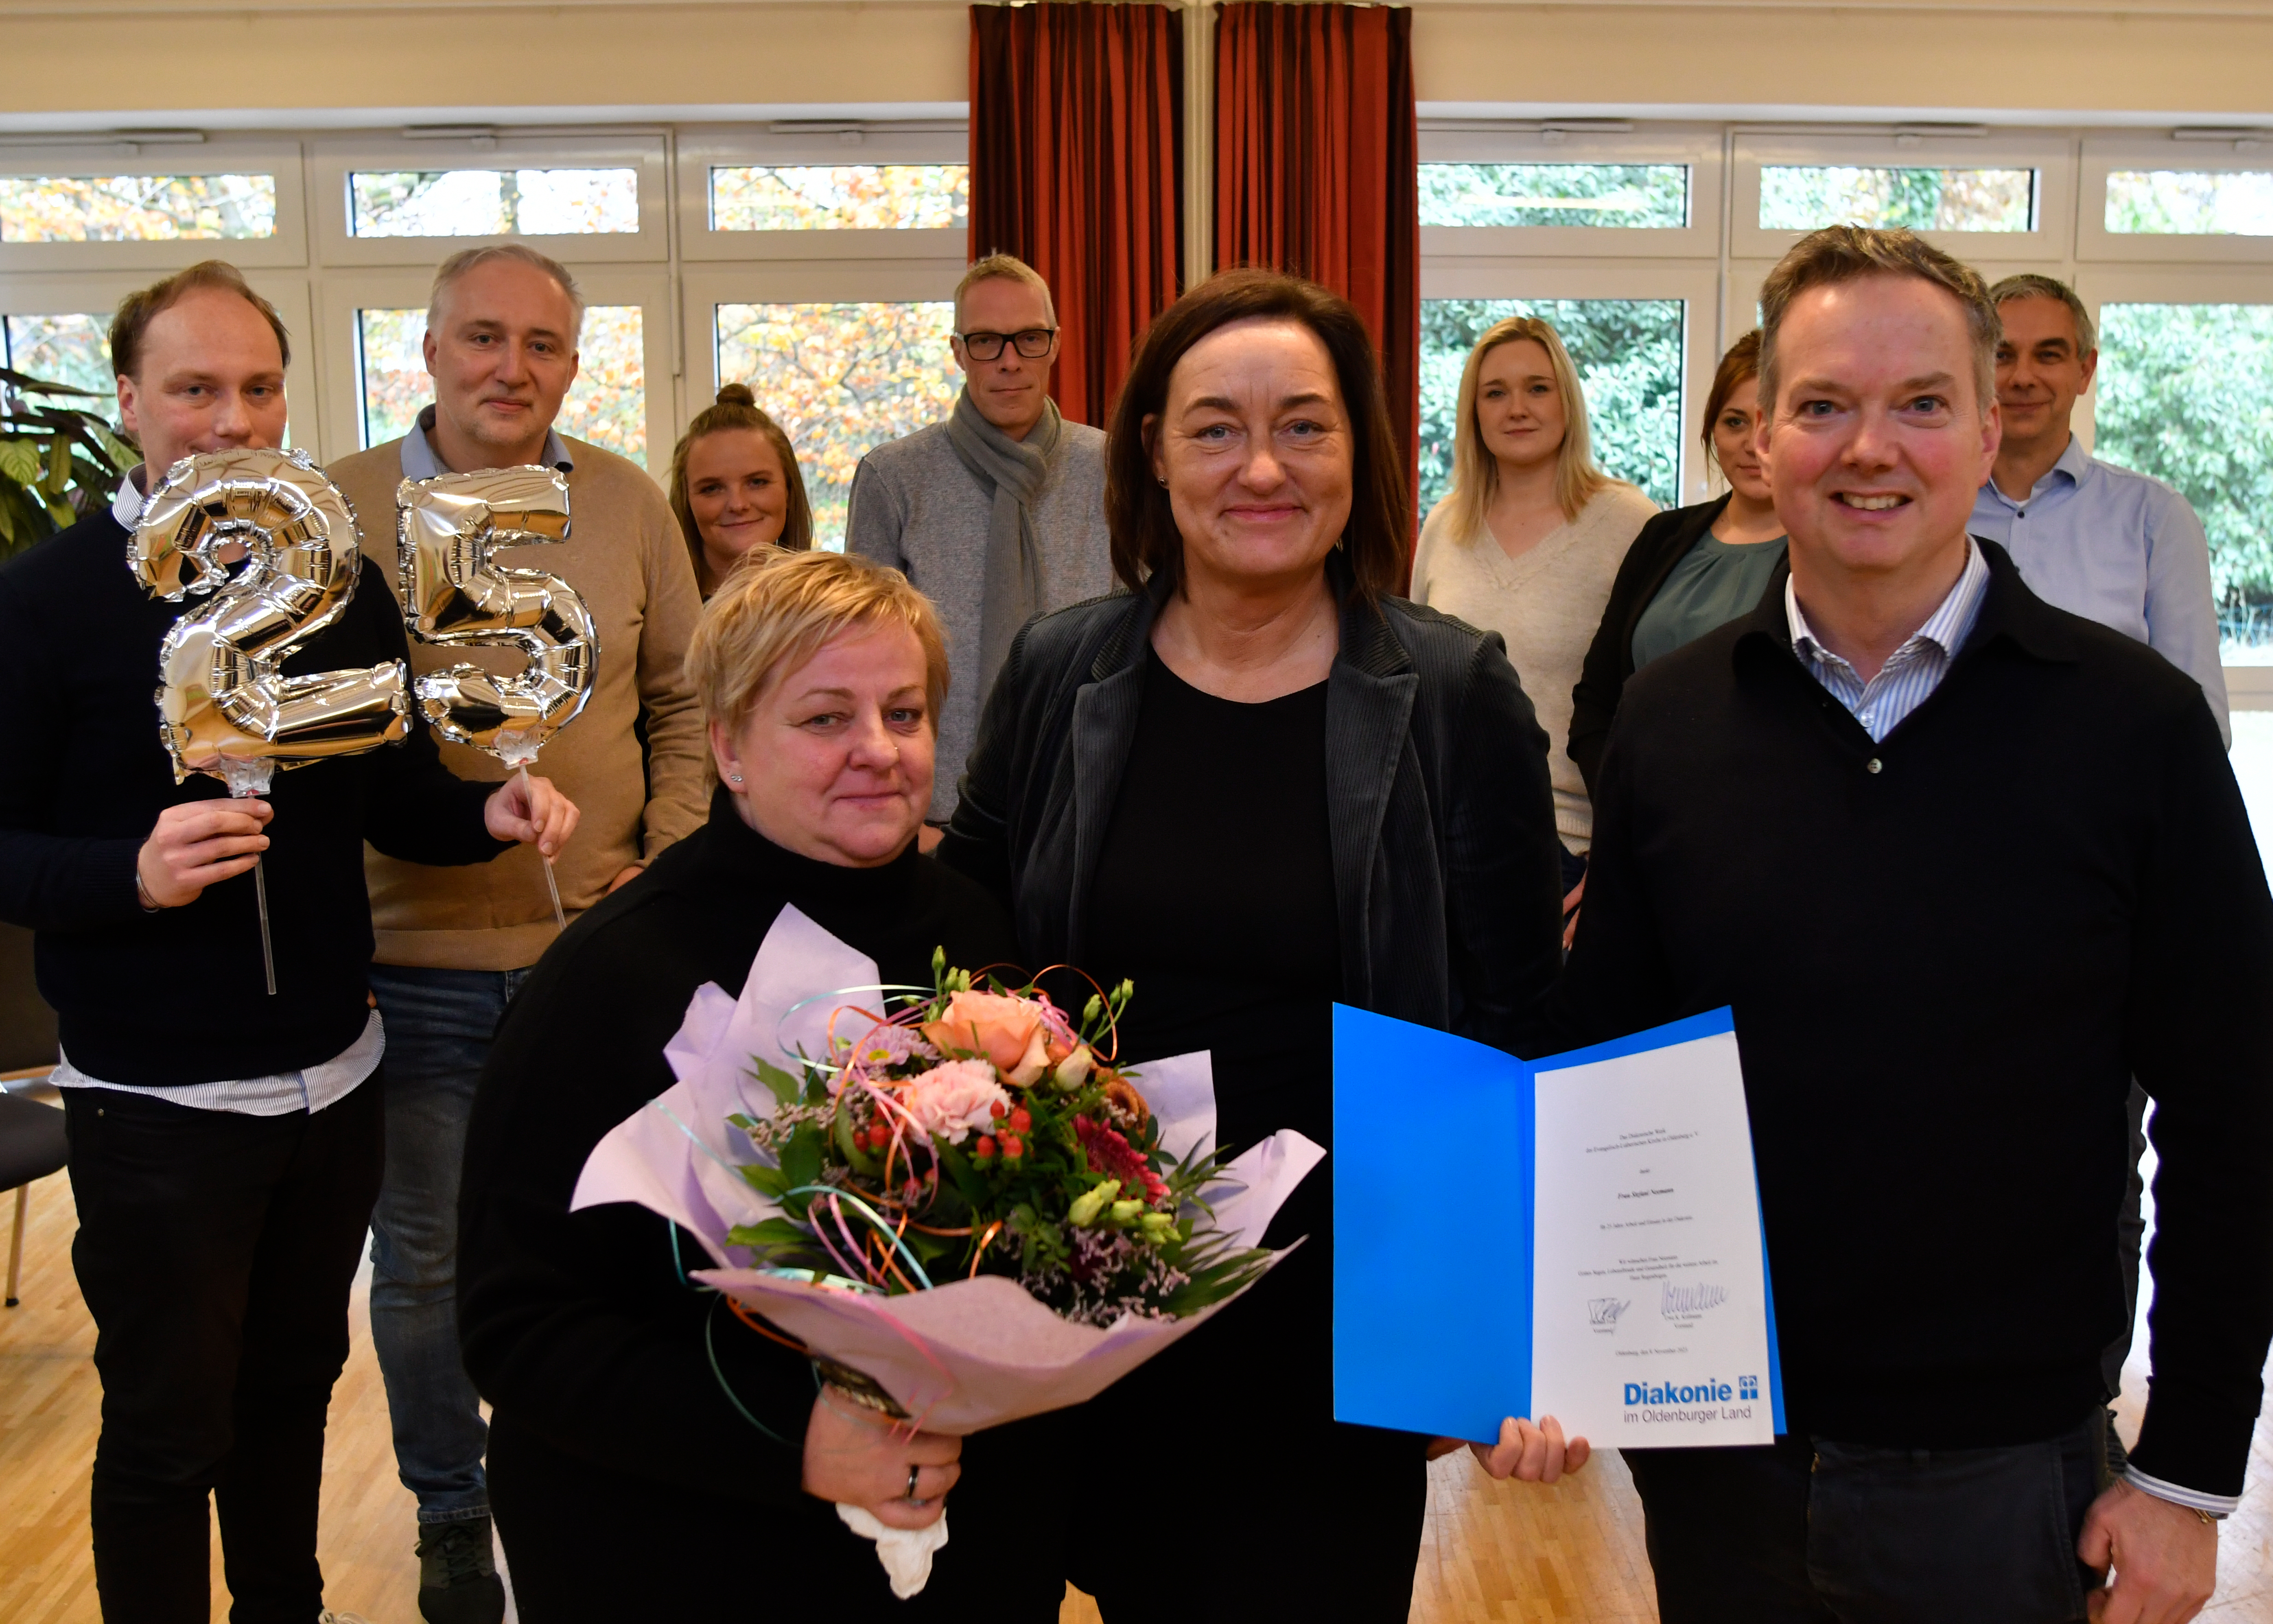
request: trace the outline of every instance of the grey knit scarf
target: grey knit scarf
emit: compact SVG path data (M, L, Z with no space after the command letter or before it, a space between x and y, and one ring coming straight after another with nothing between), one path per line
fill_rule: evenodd
M1023 441L1014 440L979 414L966 388L958 397L948 426L949 441L961 462L993 492L983 587L979 669L977 690L982 700L1005 660L1016 632L1046 605L1043 562L1031 511L1045 481L1048 458L1061 437L1061 417L1054 401L1045 399L1043 417Z

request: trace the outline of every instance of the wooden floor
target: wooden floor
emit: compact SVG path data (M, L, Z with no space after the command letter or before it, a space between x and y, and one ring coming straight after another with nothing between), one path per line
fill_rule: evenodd
M0 1312L0 1620L8 1624L94 1624L99 1618L87 1545L86 1498L101 1395L91 1361L93 1330L71 1274L68 1248L75 1222L65 1175L33 1185L20 1307ZM1554 1491L1490 1483L1463 1453L1436 1462L1412 1616L1414 1623L1654 1624L1656 1613L1634 1492L1614 1452ZM412 1499L395 1478L384 1398L368 1333L365 1285L357 1283L352 1353L332 1403L319 1537L329 1605L381 1624L417 1624ZM2223 1533L2219 1598L2203 1617L2218 1624L2264 1624L2273 1618L2273 1420L2261 1418L2246 1510ZM1094 1624L1098 1615L1085 1598L1069 1592L1061 1624ZM216 1539L214 1617L227 1616ZM2142 1371L2127 1372L2127 1397L2135 1399Z

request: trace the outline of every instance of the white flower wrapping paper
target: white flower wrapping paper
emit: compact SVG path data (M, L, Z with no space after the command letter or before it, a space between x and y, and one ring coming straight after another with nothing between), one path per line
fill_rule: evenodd
M731 1297L821 1355L871 1377L927 1431L960 1435L1088 1400L1230 1305L1236 1295L1184 1319L1155 1321L1129 1316L1106 1329L1068 1323L1005 1276L982 1275L889 1297L833 1289L751 1269L746 1252L726 1243L731 1229L781 1214L777 1205L750 1186L736 1168L762 1159L729 1116L769 1116L778 1101L752 1071L754 1056L801 1074L799 1055L824 1055L832 1011L848 1006L881 1011L876 966L793 907L784 907L763 940L739 1000L710 983L698 989L665 1053L678 1083L607 1133L586 1160L570 1210L627 1200L672 1220L698 1238L716 1266L689 1275ZM1302 1134L1287 1129L1249 1148L1206 1191L1218 1226L1237 1247L1256 1246L1279 1206L1326 1153ZM1215 1139L1216 1113L1210 1056L1202 1052L1133 1064L1136 1085L1161 1124L1161 1149L1173 1159Z

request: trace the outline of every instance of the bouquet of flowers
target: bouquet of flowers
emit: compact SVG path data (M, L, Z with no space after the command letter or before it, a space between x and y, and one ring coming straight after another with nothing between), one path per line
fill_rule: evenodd
M1234 1245L1216 1228L1202 1191L1218 1177L1218 1154L1201 1146L1171 1163L1159 1145L1159 1124L1129 1073L1114 1066L1117 1020L1133 990L1128 983L1090 997L1076 1024L1033 984L1013 989L948 966L935 951L932 989L885 998L900 1007L889 1015L849 1004L834 1010L827 1053L805 1060L802 1078L757 1056L752 1071L778 1101L766 1116L731 1116L761 1159L739 1169L751 1186L780 1205L781 1215L732 1228L726 1237L761 1267L827 1286L891 1294L933 1289L935 1277L1006 1276L1070 1323L1106 1328L1123 1317L1178 1319L1236 1293L1269 1266L1270 1252Z
M828 1380L921 1429L960 1434L1085 1401L1219 1312L1285 1254L1258 1245L1272 1216L1325 1152L1300 1133L1282 1130L1226 1163L1218 1158L1212 1068L1204 1052L1119 1065L1112 1035L1129 989L1099 993L1075 1020L1032 987L983 983L935 959L932 988L883 988L874 964L791 906L769 930L738 1000L711 984L698 989L665 1055L679 1082L608 1133L586 1160L571 1208L631 1200L668 1217L699 1239L716 1266L688 1274L802 1344ZM893 1530L878 1543L887 1566L913 1537ZM865 1534L865 1512L839 1508Z

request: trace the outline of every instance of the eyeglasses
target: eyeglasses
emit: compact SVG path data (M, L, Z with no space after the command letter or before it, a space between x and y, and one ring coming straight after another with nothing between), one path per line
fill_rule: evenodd
M972 359L984 362L999 358L1006 343L1014 343L1017 353L1025 358L1039 359L1047 356L1059 329L1054 327L1024 329L1013 335L983 332L955 335Z

